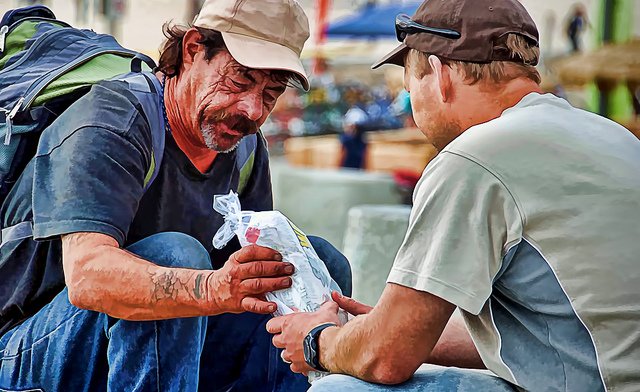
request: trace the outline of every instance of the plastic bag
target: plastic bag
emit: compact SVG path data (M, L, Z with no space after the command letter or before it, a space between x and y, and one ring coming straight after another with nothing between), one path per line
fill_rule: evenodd
M272 248L277 251L283 256L283 260L294 265L295 271L292 277L292 284L290 288L266 294L266 299L276 303L278 307L274 315L278 316L298 312L312 312L316 310L325 302L331 299L331 291L341 292L340 288L331 277L323 261L319 258L306 235L281 213L277 211L266 211L260 212L242 211L237 193L231 192L227 195L218 195L214 197L213 209L223 215L225 222L213 238L213 244L218 250L223 247L236 235L242 247L251 244ZM346 322L346 313L341 311L340 318Z

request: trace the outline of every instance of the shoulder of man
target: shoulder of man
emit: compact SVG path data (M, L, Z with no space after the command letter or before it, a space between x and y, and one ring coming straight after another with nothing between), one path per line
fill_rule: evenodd
M129 142L136 144L142 151L147 153L151 151L151 141L148 122L145 117L140 103L134 94L129 89L127 83L120 81L102 81L92 86L88 92L67 108L43 133L39 148L39 155L48 153L61 144L73 133L84 128L98 128L106 130L125 139Z
M505 167L513 168L514 159L517 155L522 163L526 159L535 159L542 146L552 143L557 135L557 131L571 126L564 117L570 112L574 113L575 109L565 101L547 94L531 94L514 106L507 109L498 117L492 120L473 126L464 132L443 150L467 157L488 168L492 167L498 170Z

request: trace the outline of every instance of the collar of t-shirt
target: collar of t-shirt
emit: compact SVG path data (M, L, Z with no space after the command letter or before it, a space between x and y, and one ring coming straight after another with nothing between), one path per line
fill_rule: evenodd
M552 105L563 108L570 109L571 105L564 99L558 97L550 93L541 94L537 92L533 92L526 95L515 105L503 111L502 116L503 116L517 109L536 106L541 105Z

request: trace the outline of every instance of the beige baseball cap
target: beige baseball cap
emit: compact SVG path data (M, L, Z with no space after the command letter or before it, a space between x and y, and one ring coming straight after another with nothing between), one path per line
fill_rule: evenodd
M309 90L309 81L300 59L300 55L304 45L310 34L308 18L299 3L295 0L206 0L194 21L193 26L220 31L228 50L236 61L246 67L257 69L287 70L297 74L305 90Z

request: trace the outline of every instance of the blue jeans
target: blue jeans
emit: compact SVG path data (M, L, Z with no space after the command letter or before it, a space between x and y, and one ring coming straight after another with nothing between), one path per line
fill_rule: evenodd
M369 383L349 376L336 374L328 376L314 382L309 392L387 392L441 392L474 392L478 391L487 392L515 392L514 386L495 376L465 369L433 366L435 367L416 372L412 378L404 383L392 386Z
M304 391L309 387L305 377L291 373L287 364L281 361L278 350L270 344L271 337L264 328L270 316L245 313L238 315L226 314L215 316L140 322L118 320L101 313L79 309L70 304L66 289L35 315L0 337L0 391L42 390L48 392L79 391L226 391L230 389L240 391ZM196 239L180 233L161 233L132 244L128 250L159 265L200 269L211 269L211 262L207 251ZM330 272L345 293L351 294L351 273L347 260L327 242L319 238L309 237L318 254L325 262Z

